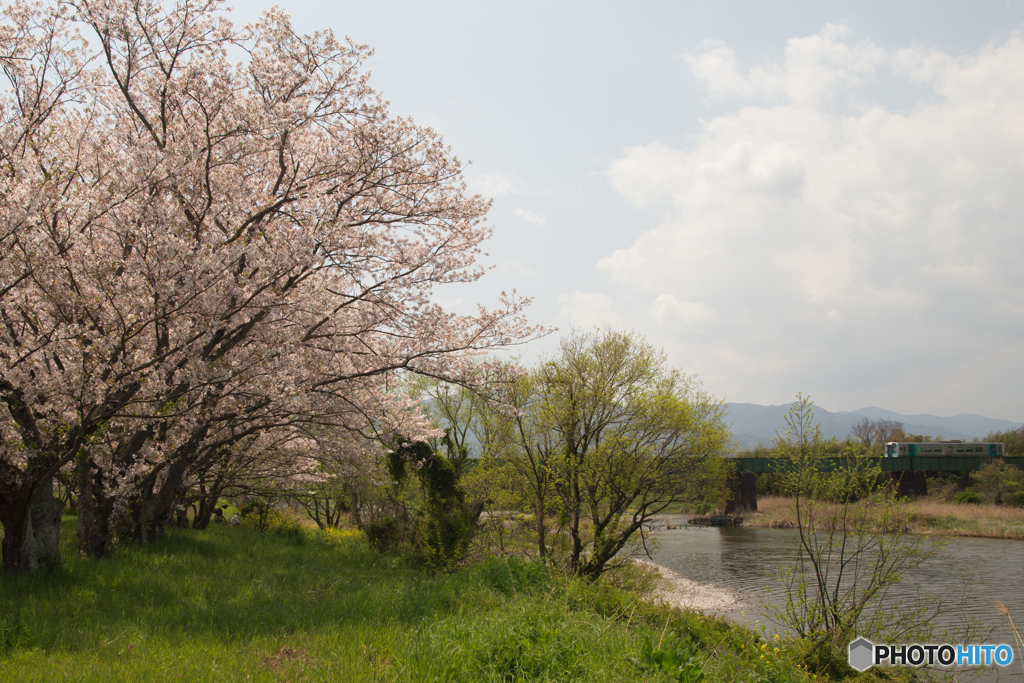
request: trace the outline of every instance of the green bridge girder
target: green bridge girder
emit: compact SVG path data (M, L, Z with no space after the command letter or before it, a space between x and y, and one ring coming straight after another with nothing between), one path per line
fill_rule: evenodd
M977 457L924 456L922 457L872 457L859 459L866 467L879 467L884 472L925 471L929 472L948 471L973 471L998 459L1024 470L1024 457L1007 457L1003 458ZM785 458L735 458L736 470L740 472L767 473L791 471L795 469L793 460ZM858 459L841 457L820 457L820 471L830 471L849 468Z

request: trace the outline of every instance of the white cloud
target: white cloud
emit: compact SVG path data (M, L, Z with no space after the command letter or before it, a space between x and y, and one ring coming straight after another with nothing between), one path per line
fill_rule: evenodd
M528 223L536 225L544 225L546 220L544 217L533 212L522 208L517 208L515 211L515 215L522 220Z
M559 301L563 304L560 314L560 319L578 327L586 329L594 327L623 327L623 321L616 311L614 302L608 295L576 291L559 297Z
M469 177L466 182L472 192L481 194L487 197L498 197L518 194L522 194L524 190L524 183L518 177L498 173Z
M732 96L745 97L759 96L785 100L798 105L813 105L830 98L841 87L861 83L872 76L888 60L885 51L867 41L855 45L843 41L849 34L848 28L838 24L828 24L820 33L812 36L791 39L787 42L784 61L777 65L755 67L746 74L740 73L735 52L722 41L706 39L695 52L681 55L696 76L706 83L711 99L719 99Z
M722 98L733 95L748 96L755 94L756 89L748 77L739 74L736 53L721 40L707 39L701 45L698 52L680 55L689 64L693 73L707 84L712 98Z
M678 321L689 323L709 320L713 311L702 302L678 301L673 294L662 294L655 299L648 312L660 325L671 325Z
M915 373L977 372L980 357L1006 358L1010 347L1021 350L1024 320L1024 270L1018 265L1024 249L1024 69L1024 42L1019 35L957 58L926 47L887 51L868 41L855 42L844 27L829 25L817 35L789 40L782 62L741 71L733 52L722 42L707 41L686 58L713 98L740 97L736 107L707 121L691 146L679 150L656 144L631 148L607 170L614 188L639 207L659 207L669 218L598 264L618 282L655 298L649 313L663 325L672 317L704 321L702 337L688 340L687 357L705 365L700 374L748 397L760 385L778 390L781 372L793 383L792 392L853 382L868 389L894 385ZM911 91L914 86L922 93L900 113L864 93ZM737 368L758 368L753 376L739 376Z

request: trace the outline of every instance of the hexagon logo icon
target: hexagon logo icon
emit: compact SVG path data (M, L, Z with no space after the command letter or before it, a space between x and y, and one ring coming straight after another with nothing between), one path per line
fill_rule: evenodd
M865 638L861 637L853 641L849 644L849 651L848 660L851 667L860 672L867 671L873 664L874 644Z

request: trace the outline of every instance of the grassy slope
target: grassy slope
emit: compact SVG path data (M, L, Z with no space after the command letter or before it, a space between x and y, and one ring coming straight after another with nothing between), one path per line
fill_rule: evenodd
M451 575L432 577L412 569L400 559L376 555L358 538L326 540L317 535L279 536L217 526L203 532L171 530L160 543L146 548L123 547L101 563L79 559L72 551L74 519L66 518L66 567L56 573L0 579L0 681L310 681L669 680L631 664L646 638L657 640L666 629L700 644L709 681L756 680L808 680L747 631L693 615L651 606L624 590L565 581L537 565L492 558Z

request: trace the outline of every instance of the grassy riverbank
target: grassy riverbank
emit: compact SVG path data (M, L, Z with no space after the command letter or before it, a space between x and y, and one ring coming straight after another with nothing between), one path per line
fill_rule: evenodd
M567 579L538 564L492 557L449 575L427 575L400 558L373 553L358 534L325 536L310 530L278 534L218 526L205 531L170 530L162 541L144 549L125 545L100 563L79 558L72 552L74 518L65 518L65 567L55 572L0 578L0 680L35 681L405 681L638 681L677 680L657 671L658 647L690 653L704 669L705 681L808 681L813 679L791 664L793 653L784 646L765 642L749 630L717 620L647 602L653 583L642 571L593 585Z
M912 502L913 511L908 531L913 533L954 536L1024 539L1024 508L979 504L953 503L930 497L925 497ZM792 498L766 497L758 498L758 512L744 515L743 526L763 528L788 528L794 526L796 520Z

